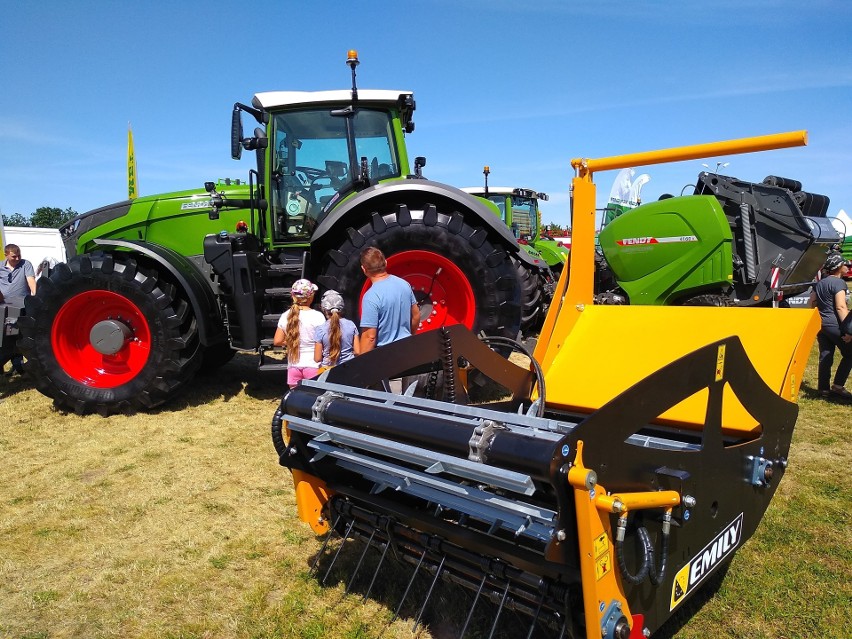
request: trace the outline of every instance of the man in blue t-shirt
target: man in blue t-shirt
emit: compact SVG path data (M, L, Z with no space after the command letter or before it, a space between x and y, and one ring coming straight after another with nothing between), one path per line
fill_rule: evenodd
M420 311L410 285L404 280L387 272L385 255L378 248L370 247L361 251L360 260L362 270L371 282L371 286L363 297L360 326L361 330L361 352L366 353L378 346L382 346L411 335L417 330L420 322Z

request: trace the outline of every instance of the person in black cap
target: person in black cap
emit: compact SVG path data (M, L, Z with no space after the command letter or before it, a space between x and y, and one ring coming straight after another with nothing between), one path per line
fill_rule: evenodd
M827 256L823 269L826 274L814 287L810 296L809 307L818 309L821 317L821 328L817 336L819 348L818 379L818 391L822 397L836 397L852 401L852 394L844 386L852 370L852 316L847 306L847 297L848 287L844 279L849 272L849 264L840 253L832 253ZM839 350L841 359L834 376L833 384L829 385L834 358L835 348Z

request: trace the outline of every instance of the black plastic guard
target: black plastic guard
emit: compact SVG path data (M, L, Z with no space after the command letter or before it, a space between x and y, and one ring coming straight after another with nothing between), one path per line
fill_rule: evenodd
M668 568L662 583L655 587L647 580L637 587L623 582L632 613L644 613L646 626L654 631L721 566L726 565L739 547L754 533L785 471L798 406L783 399L763 382L736 336L703 347L670 364L641 381L579 423L568 439L584 442L584 465L596 472L601 485L611 493L638 491L675 490L692 505L675 508L667 560ZM705 389L709 390L704 430L652 425L658 416L681 401ZM736 436L722 429L723 401L735 401L730 393L723 393L726 385L759 425L751 434ZM632 517L625 549L632 553L631 533L638 524L646 527L658 549L660 545L660 511L640 511ZM651 436L680 443L681 449L667 449L642 436ZM637 565L628 555L628 567Z

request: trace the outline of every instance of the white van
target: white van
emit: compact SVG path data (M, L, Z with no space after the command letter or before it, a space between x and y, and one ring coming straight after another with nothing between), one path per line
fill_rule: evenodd
M0 218L0 246L4 247L8 244L15 244L19 246L22 258L28 260L41 275L39 267L44 261L48 261L51 268L57 263L66 261L65 248L58 229L52 228L20 227L13 226L3 227L2 218Z

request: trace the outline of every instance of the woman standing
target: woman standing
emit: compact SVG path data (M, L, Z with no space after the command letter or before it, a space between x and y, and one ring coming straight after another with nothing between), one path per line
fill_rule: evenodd
M848 288L844 278L849 271L849 264L840 253L832 253L827 257L823 269L827 274L814 287L809 300L810 308L818 308L821 319L821 329L817 336L819 348L818 381L818 391L823 398L833 396L848 400L852 399L852 394L844 386L852 370L852 330L852 318L848 309L846 299ZM829 385L834 357L835 347L840 351L841 359L834 376L833 384Z

